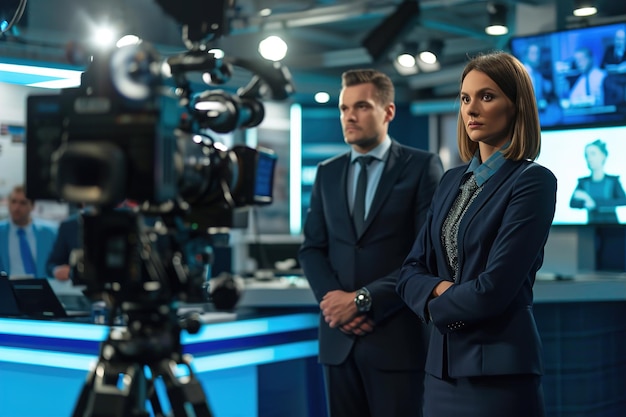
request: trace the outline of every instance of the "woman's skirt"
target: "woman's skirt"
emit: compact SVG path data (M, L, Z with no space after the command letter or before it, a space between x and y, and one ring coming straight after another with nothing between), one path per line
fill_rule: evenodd
M545 408L540 376L534 375L519 375L485 376L442 380L426 373L424 397L424 417L545 417Z

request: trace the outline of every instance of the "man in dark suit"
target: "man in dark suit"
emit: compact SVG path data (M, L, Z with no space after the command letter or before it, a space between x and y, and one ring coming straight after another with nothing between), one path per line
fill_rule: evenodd
M79 215L75 214L62 221L59 227L57 237L48 259L46 267L49 276L56 278L57 280L64 281L68 280L71 276L70 257L71 251L80 247L79 236Z
M421 416L421 399L426 340L426 328L405 306L395 291L395 276L423 223L435 189L443 172L441 160L434 154L404 146L388 137L388 126L395 116L394 87L388 76L373 70L352 70L343 74L339 108L345 142L351 146L351 151L325 161L319 164L304 227L304 241L299 253L299 260L316 298L320 304L319 361L323 364L330 417L355 416L388 417ZM367 173L367 186L359 186L361 174L364 169ZM355 163L356 159L363 156L371 157L369 163Z

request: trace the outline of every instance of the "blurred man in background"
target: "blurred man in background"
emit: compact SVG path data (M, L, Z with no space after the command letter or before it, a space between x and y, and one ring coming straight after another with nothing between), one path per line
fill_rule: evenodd
M9 219L0 222L0 271L4 271L11 277L20 276L47 277L46 266L47 261L57 235L57 226L53 223L46 221L33 219L31 215L34 207L34 202L27 198L23 185L16 185L8 196Z

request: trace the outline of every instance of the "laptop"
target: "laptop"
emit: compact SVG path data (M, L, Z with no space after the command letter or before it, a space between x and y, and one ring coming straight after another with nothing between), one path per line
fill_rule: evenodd
M21 314L10 282L6 276L0 276L0 316L5 317L13 317L20 316Z
M48 279L26 278L24 279L10 279L9 282L12 288L15 299L21 315L33 318L66 318L70 316L50 285Z

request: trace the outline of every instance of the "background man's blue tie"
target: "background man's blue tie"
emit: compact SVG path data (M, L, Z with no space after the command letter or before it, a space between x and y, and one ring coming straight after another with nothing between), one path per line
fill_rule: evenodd
M35 261L26 237L25 230L21 228L17 230L19 241L20 252L22 259L25 273L31 275L36 276L36 266Z
M367 166L375 159L373 156L362 156L355 159L362 166L358 177L353 210L353 222L358 236L360 236L363 230L365 222L365 200L368 178Z

